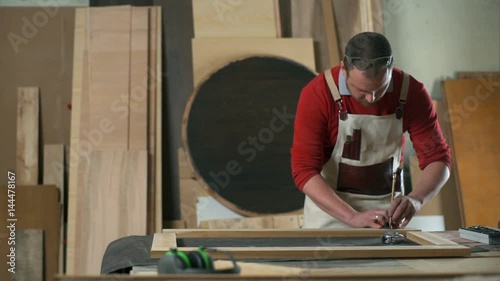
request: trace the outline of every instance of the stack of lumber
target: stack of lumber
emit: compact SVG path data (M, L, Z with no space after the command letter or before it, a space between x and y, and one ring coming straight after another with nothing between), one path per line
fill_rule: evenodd
M193 76L193 87L197 88L216 71L222 67L234 61L253 56L274 56L289 59L303 65L312 70L316 70L313 39L309 38L280 38L281 32L278 1L272 0L244 1L215 1L193 0L194 37L192 41ZM197 216L197 206L198 198L202 196L210 196L211 191L204 179L196 173L196 164L192 160L185 136L183 131L183 147L179 149L179 164L181 219L187 228L195 228L200 227ZM185 115L189 110L187 106Z
M99 274L103 255L109 243L119 238L131 235L142 235L160 231L162 227L161 184L161 98L161 12L158 7L140 7L119 6L100 8L77 8L75 14L71 132L69 167L67 257L67 274Z

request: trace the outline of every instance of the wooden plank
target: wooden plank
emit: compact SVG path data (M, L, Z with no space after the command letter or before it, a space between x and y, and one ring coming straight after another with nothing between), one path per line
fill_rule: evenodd
M325 30L326 42L328 53L329 62L331 67L338 65L341 61L339 53L339 47L337 37L337 32L335 18L333 9L335 9L331 0L322 0L321 4L322 4L323 17Z
M61 198L61 206L60 239L59 250L60 248L59 257L59 267L60 273L64 272L64 264L65 232L66 206L64 200L66 195L65 190L65 169L66 165L65 158L65 145L61 144L48 144L44 146L43 180L43 185L54 185L58 187Z
M85 179L77 194L79 199L76 220L76 243L79 247L74 259L74 274L98 274L100 270L102 257L107 246L113 241L119 238L130 235L146 235L147 191L147 151L91 151L88 159L83 159L80 165L84 169Z
M76 8L75 13L74 48L73 61L72 105L71 118L70 156L68 163L69 167L68 202L67 235L66 256L66 272L73 275L75 265L74 261L75 257L75 251L78 246L75 242L76 232L77 197L79 184L80 174L79 166L80 160L88 152L88 148L84 148L81 144L80 137L82 128L86 123L82 121L82 114L86 111L82 111L82 106L88 93L88 46L87 38L88 36L88 8Z
M212 37L276 37L278 33L276 24L275 5L274 0L259 0L245 1L217 0L213 1L197 0L193 0L193 9L194 31L195 38Z
M196 179L196 175L188 161L187 156L183 148L179 148L178 151L179 172L179 178L182 179Z
M113 6L111 7L93 8L89 9L89 43L89 98L90 121L88 131L83 131L83 137L91 143L93 149L118 149L127 150L129 138L130 98L130 86L129 81L130 71L131 29L131 6Z
M342 258L405 258L428 257L461 257L470 255L470 249L463 246L458 246L454 247L450 246L395 246L391 247L375 246L363 246L361 247L321 247L319 250L318 247L295 247L288 249L281 247L257 247L253 248L247 247L216 247L220 251L226 251L231 252L235 259L274 259L285 258L302 259L309 258L313 256L319 256L325 259ZM158 258L171 248L157 248L159 250L152 252L151 258ZM216 259L223 259L228 256L221 252L213 252L212 257ZM181 251L195 251L199 248L193 247L177 247Z
M130 108L128 140L128 150L147 150L148 122L148 93L149 89L148 72L149 20L149 12L148 8L140 7L133 7L131 12L130 57L130 87L130 103L129 108Z
M497 144L500 140L500 132L497 127L496 120L500 119L500 112L498 108L500 104L500 80L489 79L465 80L447 80L443 82L444 101L449 111L447 116L451 126L453 155L458 172L458 180L465 221L465 225L481 225L493 227L498 227L500 208L498 201L500 194L498 186L500 165L496 158L500 151Z
M157 214L156 209L156 152L155 148L156 144L156 78L156 63L157 59L156 55L157 25L157 9L149 6L148 31L149 35L148 50L148 64L147 68L148 80L148 93L147 104L148 102L147 122L148 138L147 136L148 164L148 227L147 231L149 235L157 232L156 226L157 222L156 218Z
M493 72L481 71L479 72L457 72L456 75L458 79L488 79L486 78L500 79L500 72Z
M177 247L177 240L176 233L169 233L165 234L159 233L155 233L153 237L153 240L151 248L154 249L164 248L168 249Z
M286 237L284 238L305 237L377 237L387 232L398 232L406 236L409 231L418 231L420 230L396 229L299 229L259 229L261 230L243 229L236 230L228 229L180 229L170 230L164 229L163 233L167 235L170 233L176 233L178 238L206 238L210 237L225 238L265 238ZM161 237L161 235L157 235L156 237Z
M50 185L38 185L32 186L20 185L16 185L14 189L15 195L15 204L14 217L8 216L7 205L1 205L5 207L5 211L0 212L0 220L6 223L4 227L0 228L0 237L11 237L10 230L7 226L13 225L16 231L31 229L39 229L43 231L43 258L44 262L43 269L44 280L52 280L52 277L59 272L59 253L60 231L60 197L59 190L56 186ZM16 240L16 245L9 245L2 240L0 244L0 252L5 254L0 255L0 264L7 266L7 256L9 247L18 246ZM8 193L6 187L0 185L0 202L8 202ZM0 280L10 280L7 268L3 267L0 273Z
M304 38L282 38L280 39L266 38L195 38L192 41L193 63L193 85L196 86L213 72L232 61L246 57L256 55L265 55L281 57L290 59L302 64L315 72L315 60L313 43L312 39Z
M35 87L18 87L17 118L17 156L16 160L17 182L19 184L38 184L39 172L39 94L40 96L39 88Z
M43 239L43 229L27 229L17 231L15 236L16 240L16 272L13 276L12 281L44 281L43 266L44 262Z
M209 229L269 229L273 229L273 221L272 217L251 217L249 218L222 219L211 220L205 221L200 222L200 228Z
M407 238L421 245L436 245L440 246L449 245L458 245L458 243L453 242L448 239L444 238L432 233L426 232L408 232L407 234Z
M163 220L163 169L163 143L162 139L163 125L163 118L162 107L163 103L162 94L163 89L162 86L163 79L162 64L163 53L162 48L162 34L163 30L162 25L162 8L158 7L156 9L157 13L156 20L156 57L155 62L156 69L154 82L156 83L156 99L155 103L156 107L156 119L155 123L156 127L155 164L155 196L156 200L155 204L156 212L155 211L156 221L155 228L156 232L161 232Z
M244 218L224 219L220 219L204 221L200 221L200 228L207 229L275 229L296 229L300 228L299 222L302 215L279 215L277 216L270 216L252 217Z

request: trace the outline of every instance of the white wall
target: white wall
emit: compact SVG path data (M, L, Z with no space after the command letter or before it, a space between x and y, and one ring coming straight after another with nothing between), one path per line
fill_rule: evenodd
M441 92L440 83L443 79L454 78L457 71L500 71L500 0L383 0L385 34L391 43L396 65L423 82L434 99L441 99ZM405 152L407 156L415 153L409 138Z
M383 0L384 10L390 11L389 7L399 5L398 9L385 17L385 33L392 45L396 64L422 81L427 87L433 98L441 99L441 90L438 85L442 79L454 77L456 71L500 71L500 0Z

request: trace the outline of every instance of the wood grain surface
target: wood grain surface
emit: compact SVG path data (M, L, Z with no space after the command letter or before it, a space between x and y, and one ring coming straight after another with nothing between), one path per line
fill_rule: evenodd
M215 37L219 38L228 37L277 37L279 26L277 26L277 22L275 11L275 0L254 0L250 1L246 0L231 1L223 0L208 1L202 0L193 0L193 8L194 34L196 38L209 37Z
M17 178L17 184L34 185L39 184L39 135L40 89L36 87L19 87L17 95L18 99L17 106L17 160L16 164Z
M500 220L500 205L497 201L500 197L500 189L498 185L500 181L500 162L498 158L500 151L498 144L500 140L500 130L498 130L498 121L500 117L500 79L484 78L469 80L447 80L443 82L444 100L448 109L447 119L451 126L452 140L452 147L454 155L454 163L457 167L461 204L465 219L465 226L479 225L497 227Z
M119 238L131 235L146 235L147 191L147 151L91 151L88 158L83 158L79 166L83 170L83 180L77 194L78 202L75 229L76 234L74 238L78 254L74 258L74 272L85 274L99 274L103 255L109 243Z

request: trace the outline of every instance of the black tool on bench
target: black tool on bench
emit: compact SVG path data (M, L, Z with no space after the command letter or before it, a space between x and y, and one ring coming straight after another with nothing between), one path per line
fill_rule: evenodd
M158 274L211 274L215 273L220 274L239 273L240 269L231 253L219 251L215 249L211 249L203 247L199 247L197 251L187 252L180 251L173 247L169 252L165 253L158 261ZM224 253L230 258L233 263L233 267L229 269L217 270L214 267L213 260L209 254L210 251L215 251Z
M500 229L490 228L492 227L478 226L470 226L468 227L459 228L459 233L461 238L463 238L479 242L486 244L495 245L500 245Z

